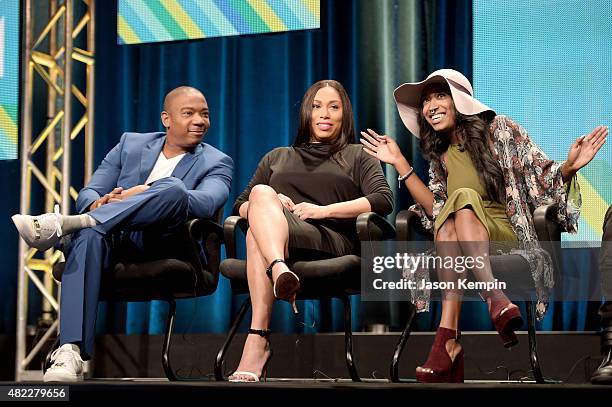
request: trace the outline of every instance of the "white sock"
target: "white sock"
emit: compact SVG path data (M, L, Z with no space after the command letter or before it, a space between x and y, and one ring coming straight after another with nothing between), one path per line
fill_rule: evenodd
M96 225L97 221L92 217L88 214L82 214L80 215L62 215L61 218L62 235L67 235L88 227L92 227Z

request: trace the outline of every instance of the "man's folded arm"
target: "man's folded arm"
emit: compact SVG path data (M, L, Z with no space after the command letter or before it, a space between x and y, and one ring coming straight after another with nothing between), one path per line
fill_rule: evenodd
M88 212L92 203L104 195L112 191L117 185L121 169L121 153L127 133L123 133L120 142L108 153L92 176L90 181L79 193L76 202L76 208L79 213L83 213Z
M188 213L189 218L211 218L217 209L225 204L229 196L231 185L233 170L233 160L228 156L224 156L206 175L195 190L188 190Z

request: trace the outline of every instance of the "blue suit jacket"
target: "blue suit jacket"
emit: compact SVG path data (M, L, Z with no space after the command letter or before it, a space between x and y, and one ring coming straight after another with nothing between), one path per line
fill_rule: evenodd
M134 133L128 132L123 134L120 141L106 156L93 175L88 185L79 192L76 203L76 207L79 214L87 212L92 203L116 187L127 189L145 182L153 168L164 144L166 136L164 132L146 133ZM202 142L191 152L187 152L173 171L172 176L182 180L189 194L188 207L188 218L208 218L212 217L217 208L221 207L227 201L231 184L233 169L233 161L230 157L213 147Z

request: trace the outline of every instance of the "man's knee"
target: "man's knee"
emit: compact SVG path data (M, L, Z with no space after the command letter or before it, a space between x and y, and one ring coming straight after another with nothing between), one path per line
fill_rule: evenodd
M259 184L254 186L251 190L249 197L250 202L264 199L268 199L272 197L278 197L276 192L272 187L263 184Z
M170 198L177 201L186 201L188 197L188 192L182 180L175 177L169 177L158 180L152 187L159 188L159 193L166 197Z

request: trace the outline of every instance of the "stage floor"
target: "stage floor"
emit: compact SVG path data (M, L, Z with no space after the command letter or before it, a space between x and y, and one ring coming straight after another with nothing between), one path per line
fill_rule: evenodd
M306 385L325 386L349 383L348 374L344 357L344 336L340 333L310 335L274 335L273 342L274 354L269 367L269 377L292 379L287 383L282 380L275 380L265 385ZM104 384L115 385L126 382L120 378L139 378L129 384L142 383L149 385L159 382L150 378L165 377L161 362L161 348L163 337L156 335L102 335L97 338L94 359L89 367L88 377L96 378L85 383L98 386ZM503 348L496 332L465 332L461 340L465 350L465 377L470 386L498 384L509 380L513 388L532 377L526 332L519 332L519 345L509 350ZM538 347L542 371L545 379L566 384L588 385L592 373L600 363L599 336L596 332L569 333L557 332L538 333ZM182 334L174 336L171 353L173 370L180 376L213 379L213 367L217 352L224 340L224 335L210 334ZM354 333L355 359L359 375L365 380L380 379L366 384L373 386L387 383L393 352L399 338L399 333L374 334ZM425 361L433 340L433 333L417 332L411 336L402 355L399 368L400 377L414 379L416 367ZM240 333L229 349L223 371L226 376L238 366L245 335ZM0 379L5 381L14 380L13 359L7 359L6 364L0 367L4 372ZM13 347L0 347L0 355L14 355L14 342L7 339L6 344L13 343ZM40 370L27 377L22 376L23 380L42 380L42 374ZM41 361L34 361L29 369L38 369ZM108 377L108 382L99 380ZM310 378L304 381L295 378Z
M361 383L354 383L347 380L322 380L272 379L264 383L192 382L169 382L164 379L115 379L111 380L95 379L68 385L66 393L70 401L136 401L140 402L173 400L182 403L188 399L203 402L217 401L234 402L242 400L260 405L295 404L328 402L332 401L361 403L366 402L371 403L380 400L428 400L437 404L443 400L482 402L487 399L500 401L505 399L510 400L540 400L541 396L548 400L575 397L603 399L612 397L612 386L598 386L587 384L547 384L484 382L469 382L462 384L389 383L385 380L372 380ZM25 383L3 382L0 387L5 390L9 387L31 388L66 386L61 383L41 383L29 382Z

